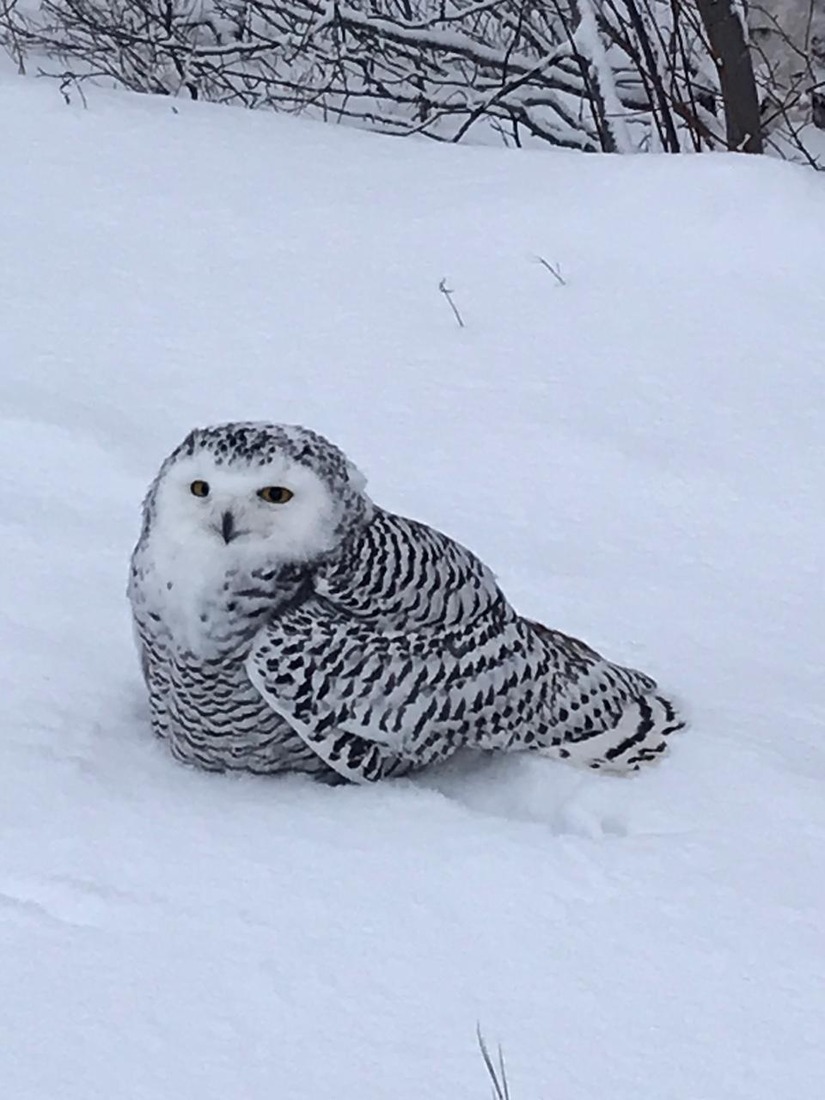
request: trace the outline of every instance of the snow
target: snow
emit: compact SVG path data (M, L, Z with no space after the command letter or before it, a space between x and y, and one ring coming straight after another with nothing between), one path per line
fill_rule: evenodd
M465 1100L490 1094L474 1031L504 1046L513 1100L770 1100L821 1095L825 877L823 398L825 203L821 176L779 162L727 156L622 158L437 146L223 108L105 94L66 106L53 86L5 75L0 86L4 163L0 184L0 548L3 729L0 792L0 1094L19 1100L270 1100L274 1097ZM126 562L138 529L139 499L161 459L192 425L234 418L305 422L340 443L367 474L375 500L443 528L485 557L519 608L651 672L687 703L693 723L661 766L629 781L587 774L541 759L458 760L439 772L372 788L325 789L305 780L206 775L178 766L151 736L124 595ZM460 329L437 285L446 277L466 326ZM535 257L560 267L563 286Z

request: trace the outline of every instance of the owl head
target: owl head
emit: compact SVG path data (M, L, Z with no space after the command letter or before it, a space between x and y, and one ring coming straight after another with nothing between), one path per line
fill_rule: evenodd
M305 563L321 559L344 539L349 530L367 520L371 506L364 492L365 480L340 449L321 436L303 427L263 423L241 422L194 429L164 462L144 501L144 536L163 541L183 552L187 547L206 552L216 561Z

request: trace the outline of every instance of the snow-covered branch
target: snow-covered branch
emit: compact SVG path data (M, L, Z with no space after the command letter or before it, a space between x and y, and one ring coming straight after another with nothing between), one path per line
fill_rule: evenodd
M395 134L419 134L454 142L468 136L523 143L537 140L580 150L633 151L758 147L769 105L787 112L788 94L779 100L765 92L765 65L757 66L764 111L753 115L757 95L742 23L732 0L507 0L27 0L27 16L20 13L14 0L0 0L0 37L19 66L77 80L104 80L135 90L304 113L331 120L350 121ZM817 86L808 79L805 87L809 100ZM762 40L756 34L750 49L758 51ZM725 4L731 17L717 17ZM729 120L747 117L739 128Z

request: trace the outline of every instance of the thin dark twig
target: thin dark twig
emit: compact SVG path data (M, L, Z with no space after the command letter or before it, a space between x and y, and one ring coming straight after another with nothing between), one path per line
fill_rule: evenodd
M554 266L547 261L544 257L537 255L534 259L547 269L554 277L557 281L559 285L563 286L567 285L565 280L561 274L560 269L558 265Z
M446 277L440 280L438 289L444 296L448 302L459 326L463 328L465 327L463 319L452 298L454 291L448 287Z

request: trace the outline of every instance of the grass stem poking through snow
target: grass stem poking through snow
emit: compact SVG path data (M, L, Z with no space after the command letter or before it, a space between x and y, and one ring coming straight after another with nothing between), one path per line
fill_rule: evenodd
M502 1048L498 1045L497 1052L497 1066L494 1062L479 1025L477 1025L477 1041L489 1076L493 1087L492 1092L493 1100L510 1100L510 1092L506 1074Z
M448 287L446 277L443 277L439 284L439 290L447 300L460 327L465 327L463 319L452 298L453 290Z
M554 277L557 281L559 285L563 286L567 285L565 280L561 274L559 265L554 266L547 261L543 256L535 256L536 261L546 268Z

